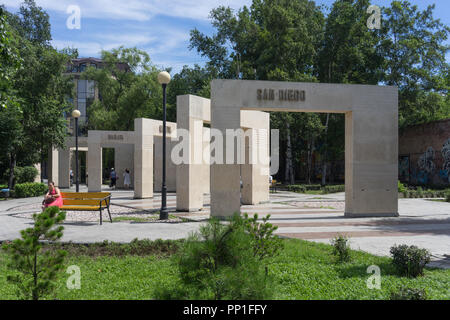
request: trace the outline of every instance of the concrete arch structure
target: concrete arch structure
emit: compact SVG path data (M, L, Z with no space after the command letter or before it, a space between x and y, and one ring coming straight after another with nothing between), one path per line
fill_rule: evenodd
M176 166L177 178L177 211L200 211L203 206L203 195L210 192L210 158L211 154L210 145L210 129L202 126L211 123L211 100L206 98L192 95L177 96L177 128L188 130L190 134L186 136L188 148L188 163L183 163ZM269 179L268 166L265 174L260 174L263 166L247 162L239 167L240 177L242 181L242 190L239 183L236 187L242 204L256 204L269 200ZM247 161L254 150L262 148L261 152L269 156L269 138L261 139L260 129L267 133L270 131L270 119L269 114L261 111L241 110L240 115L240 121L239 128L243 129L249 138L245 143ZM200 158L205 153L206 157Z
M102 182L102 148L115 148L115 169L119 176L118 183L119 188L124 184L121 174L126 168L131 169L131 180L134 186L134 198L152 198L154 190L159 192L161 183L162 153L162 121L142 118L137 118L134 123L135 131L110 131L88 130L88 137L79 137L79 151L87 151L88 192L101 192ZM70 188L70 164L71 152L75 147L75 137L67 137L64 149L50 149L48 165L49 179L56 182L60 188ZM167 161L168 190L175 191L176 180L175 175L175 167L168 156ZM172 140L176 139L176 123L167 122L167 129L168 152L169 154L174 143Z
M211 85L211 128L221 130L225 135L225 130L240 128L242 115L241 110L341 113L345 114L345 180L346 186L345 217L375 217L398 216L397 172L398 172L398 92L397 87L383 86L306 83L236 80L212 80ZM240 168L238 164L211 164L211 216L224 217L240 211L240 195L239 188ZM226 156L226 142L222 153Z

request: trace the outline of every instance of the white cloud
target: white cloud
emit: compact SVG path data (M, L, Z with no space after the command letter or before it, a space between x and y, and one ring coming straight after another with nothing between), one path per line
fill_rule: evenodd
M173 0L169 1L159 0L36 0L37 5L41 6L46 10L53 10L65 13L68 5L78 5L81 9L81 17L103 19L126 19L138 21L144 21L148 20L155 15L166 15L175 17L197 19L207 19L211 9L222 5L234 8L239 8L246 4L250 4L250 0L241 1L237 0ZM19 9L22 0L1 0L7 7Z

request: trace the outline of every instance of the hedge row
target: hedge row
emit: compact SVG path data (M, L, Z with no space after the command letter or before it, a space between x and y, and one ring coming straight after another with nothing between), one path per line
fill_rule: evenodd
M446 198L450 197L450 191L448 190L407 190L402 192L399 194L403 195L403 198Z
M320 191L324 194L331 193L344 192L345 190L345 185L328 185L323 187L320 185L288 185L287 187L288 191L300 193L304 193L307 191Z
M16 184L14 190L14 197L19 198L23 198L41 196L45 194L48 190L48 187L43 183L24 183L22 184Z

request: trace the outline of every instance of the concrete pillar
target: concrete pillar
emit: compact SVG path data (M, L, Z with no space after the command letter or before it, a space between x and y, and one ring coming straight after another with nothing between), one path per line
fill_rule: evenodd
M203 138L204 136L203 145L203 157L202 174L203 172L202 179L203 193L205 194L209 194L210 192L210 133L211 129L207 127L203 127Z
M68 149L62 149L58 150L59 157L58 160L59 164L58 185L59 188L69 188L70 186L70 165L71 151L68 147ZM75 175L75 170L73 170L73 171Z
M243 183L243 187L241 191L242 204L254 205L263 202L267 202L269 199L269 152L270 126L270 119L269 114L263 112L253 111L241 111L241 126L251 127L245 130L245 164L241 164L241 178Z
M41 164L39 163L35 164L34 163L34 167L37 169L38 173L35 178L34 181L34 182L39 183L41 182Z
M88 187L88 192L100 192L102 185L102 155L101 138L100 134L89 131L88 134L88 161L89 165L88 170L88 180L89 178Z
M211 165L210 187L211 197L211 216L222 218L231 216L236 212L240 212L240 206L241 202L240 195L240 165L237 161L237 144L234 143L228 147L234 154L234 160L231 154L227 154L227 147L231 140L226 138L226 130L229 129L233 130L240 129L241 125L241 119L240 108L230 107L213 104L211 108L211 127L222 132L223 140L223 159L216 159L223 164L215 163ZM227 155L230 160L233 164L226 164Z
M114 160L114 164L118 179L117 182L117 188L123 188L124 184L124 180L123 175L126 169L130 169L130 176L132 184L134 180L134 173L134 145L128 144L117 144L115 147Z
M134 184L135 198L149 198L153 197L153 134L149 119L140 118L135 120L134 124L135 130L134 164Z
M154 171L153 169L154 177L154 192L161 192L162 188L162 136L154 136ZM171 141L171 138L166 138L166 184L168 192L176 192L176 167L171 158L171 153L172 149L177 142L178 141Z
M345 217L361 217L394 216L398 215L398 195L397 191L398 163L398 142L397 138L398 126L398 114L392 110L382 112L376 108L346 112L345 165L346 198Z
M188 159L188 163L183 163L176 166L177 211L197 211L202 209L203 205L203 193L209 189L204 185L209 184L209 174L204 171L209 171L209 165L204 163L203 158L203 148L204 150L203 135L204 131L203 126L203 121L210 118L210 100L192 95L185 95L181 96L177 96L177 130L187 130L190 134L182 137L187 139L185 145L189 147L183 152L188 152L188 155L183 155L185 159Z
M48 181L52 181L56 183L58 183L58 170L59 172L58 163L58 158L59 160L58 154L58 150L53 148L50 148L48 158L48 170L47 168L48 176Z

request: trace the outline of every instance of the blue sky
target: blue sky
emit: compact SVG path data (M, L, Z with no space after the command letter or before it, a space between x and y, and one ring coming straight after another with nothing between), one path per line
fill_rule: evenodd
M160 67L171 67L175 73L185 65L203 64L206 60L194 51L189 51L189 31L195 27L206 34L211 34L213 30L207 17L211 9L220 5L229 6L236 9L250 4L252 0L231 0L227 1L219 0L36 0L37 4L42 7L49 13L52 29L53 45L60 49L68 46L78 48L81 57L99 57L102 49L108 50L123 45L127 47L137 47L148 52L154 64ZM410 0L411 4L417 4L421 10L432 3L436 5L434 16L450 26L450 0ZM66 12L69 5L78 5L81 10L81 28L69 30L66 26L66 22L70 14ZM8 10L16 12L22 0L0 0L0 4L5 4ZM391 0L371 0L372 4L383 6L388 6ZM335 0L317 0L316 3L330 6Z

